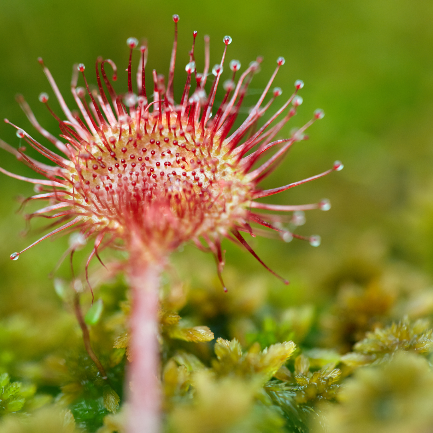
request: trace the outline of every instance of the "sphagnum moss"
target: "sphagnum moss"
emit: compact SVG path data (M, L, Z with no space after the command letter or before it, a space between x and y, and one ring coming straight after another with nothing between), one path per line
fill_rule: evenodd
M366 334L366 338L358 342L354 346L354 352L344 355L341 360L345 364L349 366L354 366L365 365L388 358L401 350L421 354L427 354L433 351L433 331L427 319L419 319L412 324L407 317L397 323L394 323L387 327L383 328L378 328L373 331Z
M349 379L346 383L338 397L340 404L330 408L326 414L328 432L339 433L359 433L363 432L388 433L422 433L430 431L433 424L431 405L433 398L433 374L426 360L412 353L400 352L388 362L375 366L361 368L356 371L353 378ZM314 433L323 432L322 427L318 426L314 429Z

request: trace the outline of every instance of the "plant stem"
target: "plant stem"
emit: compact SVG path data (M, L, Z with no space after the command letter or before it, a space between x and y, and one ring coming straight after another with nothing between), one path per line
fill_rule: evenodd
M129 282L132 295L132 309L130 319L131 338L130 342L131 358L126 385L129 396L128 433L158 433L160 429L160 389L157 377L159 370L159 346L157 335L159 298L158 294L161 265L147 261L139 251L135 254L131 251L128 272Z
M83 340L85 348L88 354L95 364L104 380L107 380L107 375L103 366L91 347L89 331L87 326L84 320L80 305L79 294L75 292L73 302L74 307L74 311L83 334Z

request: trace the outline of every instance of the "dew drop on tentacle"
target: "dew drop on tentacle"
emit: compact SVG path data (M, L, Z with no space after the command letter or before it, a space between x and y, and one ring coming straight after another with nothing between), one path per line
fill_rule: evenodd
M319 209L323 211L327 211L331 209L331 204L329 200L327 199L322 199L319 203Z
M77 87L76 89L76 93L78 97L82 99L83 98L85 97L86 93L85 89L82 87Z
M135 106L138 101L137 95L136 95L133 93L126 93L123 99L124 104L128 107L132 107Z
M273 90L273 95L276 97L281 96L282 92L282 89L279 87L275 87Z
M20 138L24 138L25 134L25 133L22 129L18 129L16 132L17 137Z
M223 70L223 68L220 64L216 64L212 69L212 74L216 76L220 74L222 74Z
M190 62L185 66L185 71L189 74L193 73L196 69L196 65L194 61Z
M231 60L229 65L231 70L234 72L239 70L241 67L241 63L237 60Z
M333 169L336 171L341 171L344 167L344 165L339 161L335 161L334 164Z
M304 86L304 82L301 80L296 80L295 83L295 88L298 90L302 89Z
M315 120L316 119L322 119L325 115L324 111L321 109L316 109L314 113Z
M49 100L49 97L47 93L44 92L40 94L38 98L40 102L45 103Z
M291 232L287 231L286 230L283 234L282 232L282 236L281 236L283 240L287 243L291 242L293 240L293 236Z
M132 37L131 37L127 39L127 42L126 42L128 46L132 49L132 48L136 48L138 45L138 40L136 38Z
M224 45L228 45L231 44L232 40L233 39L229 36L224 36L223 41L226 44Z
M75 250L79 250L85 246L87 242L85 236L81 233L73 233L69 238L69 246Z
M285 63L285 58L283 57L279 57L277 60L277 64L280 66L284 65Z
M235 86L235 83L231 80L226 80L223 84L223 86L224 90L229 91L230 91L234 90Z
M304 135L300 129L299 128L295 128L291 130L291 135L293 139L293 140L297 141L301 141L304 139Z
M294 97L292 102L293 106L297 107L301 105L302 105L303 101L303 98L302 97L297 95L297 96Z
M19 259L19 253L17 252L15 252L10 255L10 259L15 261Z
M294 211L293 214L291 222L293 225L298 226L304 225L306 221L305 214L303 211Z
M310 245L314 247L316 247L320 246L321 242L321 237L318 235L312 235L314 236L310 236L309 241Z

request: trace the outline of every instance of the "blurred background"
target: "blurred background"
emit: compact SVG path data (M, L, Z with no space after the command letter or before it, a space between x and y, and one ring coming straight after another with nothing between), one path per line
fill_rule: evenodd
M284 204L314 203L323 198L329 198L333 206L329 212L311 211L306 214L306 224L298 229L299 235L321 234L322 244L318 249L296 239L289 243L278 240L256 238L250 242L262 259L292 282L287 288L265 270L246 252L226 242L227 255L226 282L230 291L237 291L237 286L261 283L267 290L266 302L283 308L309 303L319 308L332 301L342 280L349 278L360 283L390 266L398 273L405 269L419 284L428 287L433 275L433 55L433 3L428 1L393 0L329 1L257 0L223 2L137 1L120 2L112 0L63 2L58 0L0 0L0 117L9 119L37 137L15 100L16 94L23 94L43 126L55 135L59 134L57 123L37 99L41 92L53 93L36 59L42 57L54 76L67 102L73 104L69 89L73 63L83 62L87 67L87 79L94 84L93 65L97 56L114 59L120 71L116 87L120 92L126 89L127 37L147 38L149 49L148 68L167 75L173 38L172 14L179 14L179 40L175 86L177 98L181 96L193 29L198 31L196 49L198 70L203 68L203 35L211 35L211 65L219 62L223 49L222 36L229 35L234 39L228 50L228 60L238 59L244 68L259 55L264 57L260 73L255 76L244 107L252 106L274 70L278 55L287 59L274 83L290 96L295 80L302 79L306 85L301 92L304 102L297 115L280 134L281 139L310 119L315 108L322 108L327 115L308 130L310 139L296 144L276 173L264 183L264 187L279 186L314 175L331 167L335 160L341 160L345 166L343 171L275 196L268 202ZM15 311L34 321L45 318L60 304L48 275L67 246L67 238L46 241L25 253L16 263L8 259L12 252L21 250L41 236L39 220L32 222L33 230L24 238L25 223L16 197L32 195L32 185L0 175L0 317L5 318ZM188 246L171 258L180 278L192 287L205 286L216 279L213 258ZM30 170L2 150L0 165L13 173L32 175ZM13 128L1 122L0 137L15 148L20 144ZM66 262L57 274L69 279L69 268ZM84 253L76 258L76 268L84 269ZM53 110L60 111L52 96Z

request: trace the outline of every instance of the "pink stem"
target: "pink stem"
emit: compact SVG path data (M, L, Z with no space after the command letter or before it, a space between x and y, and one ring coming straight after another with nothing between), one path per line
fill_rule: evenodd
M126 389L129 399L128 433L156 433L160 432L161 402L160 387L158 382L159 366L159 344L157 339L158 319L158 293L161 264L147 261L142 253L133 249L130 257L128 273L130 288L132 292L132 310L130 319L131 337L130 349L132 362L129 367Z

